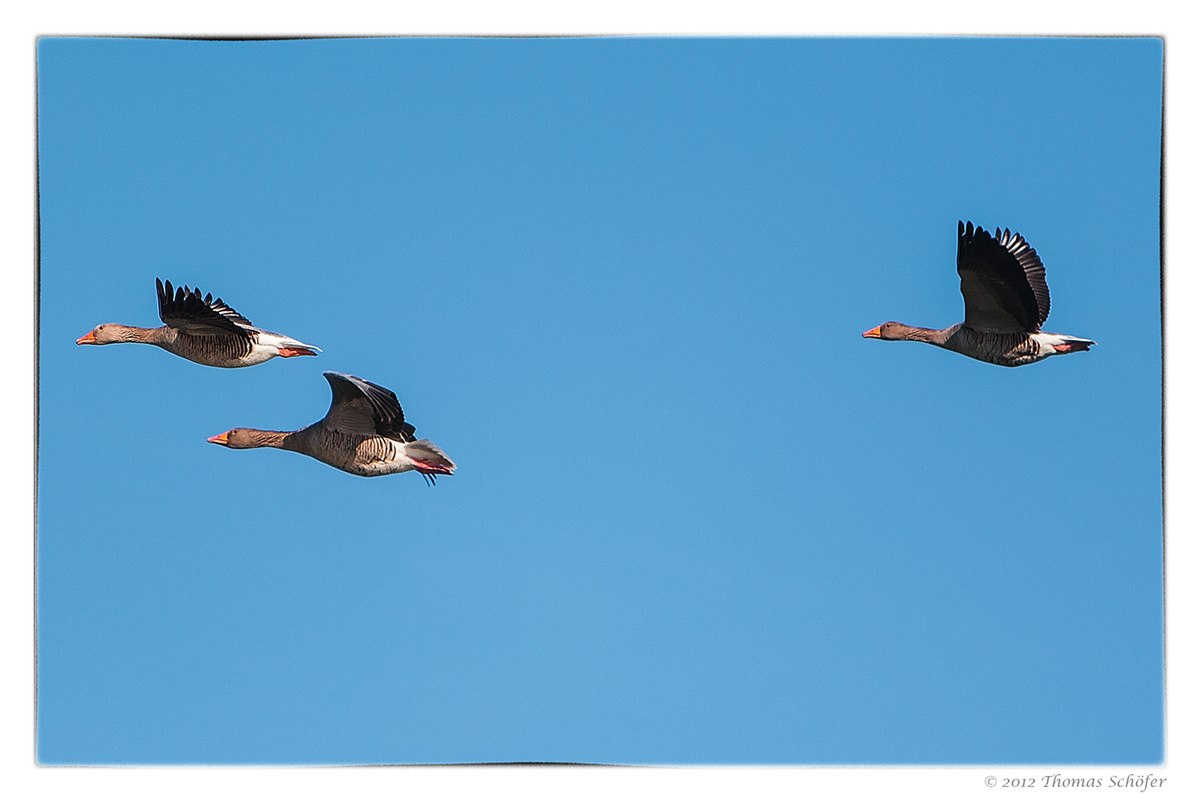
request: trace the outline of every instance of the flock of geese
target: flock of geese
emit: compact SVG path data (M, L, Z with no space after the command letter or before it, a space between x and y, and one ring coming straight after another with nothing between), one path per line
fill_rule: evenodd
M1044 267L1035 250L1019 234L997 229L994 237L984 229L959 221L957 263L965 309L965 321L941 330L915 327L891 320L863 333L864 338L926 342L986 362L1013 368L1056 355L1089 350L1094 341L1040 330L1051 308ZM437 475L451 475L456 466L442 450L426 439L416 440L414 427L406 422L396 395L386 388L354 376L325 371L334 398L324 419L292 432L234 428L207 441L235 449L270 447L299 452L354 475L375 476L416 470L432 483ZM320 348L257 327L218 298L184 286L177 289L156 279L161 327L145 328L103 323L76 341L80 346L135 342L155 345L188 360L226 369L256 365L276 357L315 356Z
M325 418L292 432L234 428L207 441L235 449L270 447L298 452L355 475L375 476L416 470L432 483L438 475L451 475L456 466L442 450L428 440L416 440L414 427L406 422L396 395L386 388L354 376L335 372L324 372L334 397ZM319 349L289 337L258 328L224 302L185 286L176 289L156 278L161 327L146 328L104 323L77 340L77 344L99 345L130 342L152 344L191 361L212 367L233 368L256 365L277 357L314 356Z

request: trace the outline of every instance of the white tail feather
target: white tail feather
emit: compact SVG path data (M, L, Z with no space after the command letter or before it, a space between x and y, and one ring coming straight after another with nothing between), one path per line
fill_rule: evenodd
M456 467L455 463L437 446L428 440L424 439L415 442L407 443L403 446L404 454L417 464L417 469L424 472L451 474Z
M319 352L321 349L315 346L304 343L289 337L272 332L260 331L258 335L259 344L278 348L299 349L306 349Z

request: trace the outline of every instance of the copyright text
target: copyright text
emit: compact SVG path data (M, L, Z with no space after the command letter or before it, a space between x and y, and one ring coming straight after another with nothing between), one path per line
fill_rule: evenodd
M1166 777L1159 777L1152 774L1134 774L1102 776L1066 776L1058 773L1041 776L1007 777L986 776L985 786L1003 788L1032 788L1036 787L1053 788L1099 788L1103 787L1127 789L1145 792L1150 789L1161 787L1167 782Z

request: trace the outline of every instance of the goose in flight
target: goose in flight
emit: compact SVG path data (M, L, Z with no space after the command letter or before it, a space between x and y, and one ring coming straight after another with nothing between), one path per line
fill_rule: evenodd
M335 372L324 372L332 390L332 404L324 418L306 427L290 432L235 428L207 440L213 443L236 449L270 447L302 453L341 470L360 476L378 476L416 470L432 483L437 475L452 475L456 466L442 450L428 440L416 440L414 427L406 422L396 395L388 389L357 377Z
M232 368L256 365L275 357L314 356L320 349L289 337L257 328L219 298L214 301L211 293L204 297L198 289L191 289L186 286L174 289L170 283L156 279L160 318L165 325L157 328L143 328L112 323L101 324L76 341L80 345L102 345L116 343L137 342L155 345L191 361L214 367Z
M1051 303L1044 268L1036 252L1020 234L997 230L994 237L985 230L959 221L957 263L965 306L965 321L941 330L915 327L896 322L887 322L863 333L865 338L927 342L985 362L1011 367L1034 363L1051 356L1088 350L1095 342L1077 337L1041 331L1040 327L1048 317Z

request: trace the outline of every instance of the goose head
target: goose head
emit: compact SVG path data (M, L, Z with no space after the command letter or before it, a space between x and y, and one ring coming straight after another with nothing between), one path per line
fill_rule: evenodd
M131 341L133 330L126 326L113 323L97 325L92 331L77 340L77 345L101 345Z
M861 335L865 338L876 338L884 340L900 340L908 338L907 335L912 331L911 327L899 322L889 321L867 331Z
M208 442L225 446L230 448L239 449L262 447L266 444L264 435L266 432L248 428L234 428L224 433L208 438Z

